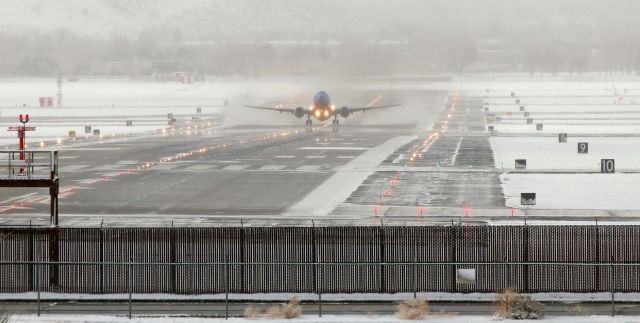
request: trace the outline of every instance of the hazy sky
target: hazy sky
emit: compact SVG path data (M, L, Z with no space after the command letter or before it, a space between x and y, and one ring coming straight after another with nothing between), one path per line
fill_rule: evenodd
M161 0L0 0L0 27L5 31L41 30L48 31L62 28L83 34L118 34L135 35L147 28L181 29L188 33L218 33L227 34L272 31L285 32L335 33L346 30L352 32L377 32L396 28L400 26L417 26L433 28L474 28L478 26L535 24L540 23L579 23L583 24L621 22L636 22L640 7L640 1L626 0L392 0Z

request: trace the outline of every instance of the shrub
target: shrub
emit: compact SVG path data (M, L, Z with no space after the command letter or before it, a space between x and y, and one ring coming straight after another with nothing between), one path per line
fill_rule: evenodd
M298 298L294 296L294 297L290 298L288 302L283 304L269 307L267 313L270 318L274 319L281 318L288 319L297 318L302 315L302 309L300 305L300 302Z
M494 314L494 318L505 319L538 319L543 316L542 311L543 305L531 299L531 297L522 295L513 289L506 289L497 293L495 300L496 310Z
M261 317L262 313L260 308L254 305L250 305L245 309L244 314L244 318L247 319L255 319Z
M279 305L273 305L267 308L267 316L272 319L277 319L282 317L281 308L281 306Z
M399 319L414 320L423 319L428 312L428 308L426 300L419 298L402 301L398 306L395 314Z

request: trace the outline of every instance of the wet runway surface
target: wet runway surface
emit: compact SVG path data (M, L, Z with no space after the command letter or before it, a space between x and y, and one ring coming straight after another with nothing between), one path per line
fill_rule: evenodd
M397 171L378 171L369 176L361 186L347 199L346 204L376 206L455 207L500 208L505 206L505 202L498 173L493 170L494 163L493 154L489 142L489 134L483 131L485 127L481 101L475 100L463 99L451 98L434 126L434 130L426 134L426 139L422 138L400 148L382 164L388 169L396 167ZM431 169L419 172L404 169L427 168Z
M415 134L415 125L343 125L338 133L333 132L330 125L315 125L313 132L307 132L304 126L248 126L222 127L214 120L205 118L179 124L169 130L152 132L137 137L111 138L68 145L60 149L60 225L65 226L93 226L103 222L112 224L140 226L166 225L167 219L190 219L194 223L209 223L205 216L242 217L279 216L320 185L342 167L364 153L395 137ZM48 190L12 189L0 191L0 205L4 210L0 223L6 225L45 224L48 213ZM439 93L422 92L417 95L423 98L423 109L433 115L443 107L433 104Z

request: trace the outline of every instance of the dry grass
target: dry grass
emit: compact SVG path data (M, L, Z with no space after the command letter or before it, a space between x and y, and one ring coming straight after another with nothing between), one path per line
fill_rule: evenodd
M300 302L298 298L294 296L294 297L290 298L288 302L283 304L277 305L272 306L268 308L267 313L268 317L274 319L278 319L282 318L287 319L299 318L302 314L302 309L300 305Z
M271 305L273 306L269 306L267 310L267 316L272 319L276 319L281 318L281 306L279 305Z
M495 302L496 310L493 317L500 319L538 319L543 317L542 310L543 306L539 303L531 299L531 297L522 295L514 289L507 289L497 292Z
M257 319L261 317L262 316L262 312L260 308L258 306L252 305L250 305L246 308L245 309L244 314L244 318L247 319Z
M567 308L568 313L572 314L570 315L581 316L589 316L589 314L586 308L580 304L578 304L573 307L569 308Z
M0 323L7 323L9 320L10 315L8 314L10 313L6 312L4 308L0 308Z
M440 310L436 312L432 312L429 314L435 317L455 317L459 316L459 313L457 312L447 312L441 309Z
M415 299L409 299L401 302L398 306L395 314L397 318L408 320L416 320L424 318L428 311L428 306L426 300L421 298L417 298Z

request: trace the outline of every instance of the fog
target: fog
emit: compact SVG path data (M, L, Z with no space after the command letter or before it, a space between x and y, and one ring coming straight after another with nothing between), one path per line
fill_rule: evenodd
M606 73L638 73L640 69L640 35L635 32L640 27L636 15L640 10L639 1L545 0L540 1L506 0L473 1L469 0L403 0L390 2L381 0L327 0L323 1L253 0L184 1L124 0L2 0L0 15L0 76L124 76L132 78L147 78L162 73L185 71L199 75L262 77L286 75L336 77L427 74L431 73L524 72L538 74L601 72Z

